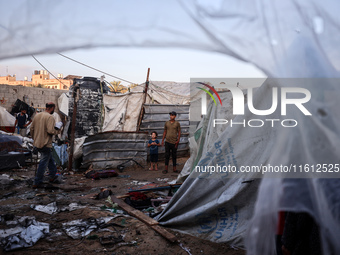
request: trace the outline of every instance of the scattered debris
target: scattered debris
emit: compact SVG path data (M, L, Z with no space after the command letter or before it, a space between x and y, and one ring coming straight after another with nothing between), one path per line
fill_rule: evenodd
M14 221L7 221L6 224L13 227L9 229L0 229L0 243L4 250L7 251L33 246L39 239L44 237L45 235L49 233L49 225L50 224L36 221L34 217L29 217L25 216L17 219Z
M97 180L101 178L117 177L118 175L118 173L114 170L90 170L85 173L85 175L87 178L91 178Z
M110 189L102 188L100 193L95 196L95 199L100 200L98 199L106 198L113 194L113 193Z
M134 192L149 191L153 191L168 190L168 188L171 192L172 189L177 189L182 185L180 184L175 184L173 185L160 186L151 188L137 189L139 190L133 190Z
M169 178L156 178L157 181L162 182L168 182Z
M107 250L108 251L113 251L123 246L134 246L138 245L137 241L133 241L129 242L119 243L112 248Z
M50 184L46 178L44 185L45 189L31 189L34 178L35 165L30 165L27 172L16 170L0 173L0 179L8 180L8 188L0 187L1 208L0 219L0 229L16 229L6 234L20 234L24 228L17 229L17 221L15 215L36 215L36 221L48 223L49 232L45 232L37 243L33 243L33 247L28 249L29 244L25 246L20 244L17 248L13 246L14 239L0 237L0 245L20 249L19 253L31 254L35 253L48 254L61 252L67 254L89 253L92 251L118 253L125 251L131 254L136 250L137 253L191 254L184 250L188 246L191 253L196 254L200 241L191 242L183 241L182 234L176 234L176 239L182 242L184 249L178 245L166 244L167 240L165 236L170 233L162 232L164 226L159 226L157 221L153 221L153 217L162 212L171 198L169 194L169 188L163 190L163 187L170 187L169 182L173 178L162 178L162 174L156 172L152 173L140 171L139 169L127 169L126 176L118 176L126 179L104 179L97 181L85 178L81 172L69 172L62 169L58 170L63 180L63 185ZM116 203L112 201L111 192L117 193L122 200L128 197L133 202L149 201L149 203L142 211L132 208L138 216L131 216ZM139 219L144 214L150 221L144 224ZM100 221L101 217L109 217L116 218L108 222ZM168 247L166 252L156 245ZM140 189L145 189L145 191L136 191L129 188ZM178 187L174 187L170 190L175 191ZM186 237L186 240L190 239L194 237ZM27 221L32 220L26 216ZM14 237L18 240L22 237ZM22 222L25 227L26 222Z
M113 244L119 243L124 241L122 236L120 235L117 237L113 235L109 235L111 236L105 236L100 238L99 240L101 244L105 246L110 245L115 245Z
M181 243L179 243L179 246L190 255L192 255L189 248L183 247L185 246Z
M111 196L112 201L118 204L120 207L131 215L142 221L159 234L166 239L171 242L176 242L177 240L176 236L175 236L163 228L159 226L157 221L147 216L142 212L138 210L135 209L122 201L114 196Z
M138 192L130 192L128 197L125 198L124 202L129 205L136 209L142 210L143 209L149 208L151 205L151 198L148 198L144 193Z
M133 182L132 180L130 184L133 185L137 185L135 186L140 185L145 185L149 184L149 182L145 182L137 181L133 180Z
M79 209L83 209L87 207L85 206L79 205L76 203L72 203L67 206L65 206L61 208L60 207L60 211L71 211L69 212L74 211Z
M130 178L132 176L128 175L120 175L117 177L122 178Z
M66 223L62 223L63 227L63 228L68 236L72 237L74 239L79 239L88 235L94 230L96 230L102 228L104 224L105 224L115 218L116 217L103 217L96 219L92 217L91 217L87 219L78 220L74 220Z
M57 206L56 203L57 202L53 202L47 205L31 205L31 208L37 211L43 212L51 215L57 213L59 211Z
M52 203L45 205L31 205L31 208L37 211L43 212L51 215L59 212L60 211L64 212L65 211L70 211L70 212L75 210L80 209L86 208L86 206L82 206L77 204L78 203L72 203L67 206L64 206L60 208L58 208L56 202L52 202ZM39 195L41 195L40 193Z
M2 174L1 176L0 174L0 185L3 187L10 184L12 180L14 179L10 178L10 176L6 174Z

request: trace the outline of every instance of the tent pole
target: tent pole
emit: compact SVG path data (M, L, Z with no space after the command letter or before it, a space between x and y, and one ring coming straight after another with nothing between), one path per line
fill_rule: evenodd
M144 105L146 101L147 93L149 82L149 78L150 68L148 68L147 77L146 79L144 91L143 90L144 95L143 102L141 107L140 114L138 122L136 131L138 132L139 131L142 120L142 119L144 112Z
M77 110L77 93L79 89L79 85L77 83L74 87L72 95L74 99L73 109L72 118L71 128L70 141L70 150L68 164L68 171L72 171L73 159L74 144L75 136L75 126Z

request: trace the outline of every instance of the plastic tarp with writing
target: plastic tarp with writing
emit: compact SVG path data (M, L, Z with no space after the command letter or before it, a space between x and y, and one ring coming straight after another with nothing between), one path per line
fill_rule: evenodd
M244 247L243 237L248 227L255 206L257 191L261 181L256 174L244 174L240 173L234 178L229 178L228 173L218 174L214 172L209 173L205 171L204 167L213 166L225 166L230 165L238 168L242 165L255 165L265 164L269 159L275 142L276 130L268 126L262 129L244 128L239 128L240 124L232 128L228 125L219 125L213 126L214 119L232 119L238 123L242 123L244 118L250 118L252 114L248 111L245 116L232 116L232 98L230 92L219 93L222 100L223 106L217 106L211 101L206 115L198 126L194 135L196 151L184 166L184 171L191 173L170 202L168 206L157 219L162 224L202 238L217 242L227 242L235 246ZM267 109L271 102L267 99L271 85L265 84L256 90L257 99L256 104L259 109ZM278 118L276 113L270 118Z

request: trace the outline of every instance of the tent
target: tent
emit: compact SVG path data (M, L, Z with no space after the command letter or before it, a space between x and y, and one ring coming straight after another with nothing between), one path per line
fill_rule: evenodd
M0 59L65 51L77 48L134 46L141 47L178 47L217 52L254 64L269 77L284 78L327 78L318 83L306 84L313 94L311 107L312 118L302 119L298 116L293 117L300 120L297 129L277 132L271 143L275 142L275 146L268 145L265 139L257 143L260 148L271 149L268 153L269 159L260 157L256 162L280 162L284 164L326 164L335 166L339 161L339 119L333 109L338 109L339 87L337 80L333 81L329 78L339 78L340 63L339 40L339 2L335 1L311 2L306 0L292 1L272 1L268 0L250 1L193 1L131 1L127 2L111 1L64 1L55 2L38 0L21 0L0 3L1 16ZM274 237L278 210L309 212L320 226L324 254L339 253L340 245L336 238L340 235L339 202L339 183L333 179L289 179L275 178L262 180L260 186L251 220L246 224L233 224L234 232L232 242L239 244L241 239L236 233L248 232L245 243L249 254L272 254L274 249ZM227 200L229 187L235 193L239 190L239 195L247 195L237 188L240 183L219 182L218 190L224 192L212 192L208 184L201 190L197 191L196 180L187 179L179 194L185 194L184 189L188 189L205 199L210 196L212 200L226 207L231 203ZM178 194L163 214L162 223L170 222L177 229L179 225L177 219L182 210L190 211L189 197L186 208L184 202L177 208ZM238 137L238 132L226 130L217 138L222 147L227 146L222 139L227 134L233 135L233 139ZM208 203L199 209L202 214L216 210L215 204ZM259 89L265 95L267 86ZM262 95L257 94L256 99L261 100ZM234 210L234 221L238 213ZM248 151L252 155L258 152ZM208 217L206 223L211 222Z
M132 88L131 92L127 92L123 94L117 94L109 93L103 95L103 102L105 111L104 116L103 129L102 127L103 132L110 131L135 131L140 117L140 110L142 106L144 97L143 91L145 87L145 83ZM188 104L190 100L190 83L181 83L161 81L150 81L145 102L147 104ZM69 99L70 101L69 93L63 93L58 100L58 106L60 110L64 115L68 115Z
M335 183L333 179L311 179L316 177L329 178L338 178L338 173L328 173L322 176L318 175L306 175L293 172L291 174L282 172L266 173L256 171L252 172L239 172L234 175L224 172L218 173L217 168L208 173L204 167L217 166L232 166L239 170L243 167L282 166L298 165L337 164L339 149L336 145L340 140L334 131L336 120L324 117L337 115L336 105L337 97L329 91L320 93L319 84L330 83L326 86L333 86L337 79L267 79L260 88L254 89L253 104L256 109L269 109L272 105L272 92L275 87L290 87L296 84L308 88L317 99L308 104L308 110L312 111L312 116L307 117L300 111L289 111L283 119L279 110L267 116L258 116L249 111L247 102L245 115L236 116L232 114L232 92L225 92L219 93L222 100L223 106L215 105L211 99L207 113L196 129L190 141L193 151L177 181L181 182L187 177L181 188L175 195L166 209L158 216L158 220L161 224L216 242L227 242L235 246L243 247L245 233L249 234L249 245L255 249L254 253L261 254L267 243L268 254L274 250L275 227L278 208L284 208L288 211L307 210L310 214L315 216L324 211L324 198L311 202L308 192L314 200L315 192L314 187L319 187L318 192L329 191L329 187L325 190L323 186L330 182ZM331 227L337 216L336 214L327 219L319 218L322 225L327 229L335 230ZM282 125L286 119L298 121L297 128L286 127ZM260 247L258 243L258 235L265 236L268 242ZM215 120L229 119L229 124L213 125ZM296 197L297 190L287 188L293 185L305 196ZM329 204L327 208L337 212L337 207ZM263 197L257 197L258 186ZM230 125L231 120L238 125ZM313 125L318 125L317 129L312 129ZM327 238L331 239L334 237L327 234ZM319 125L321 120L326 126ZM275 122L265 120L281 120ZM247 95L248 101L250 96L248 91ZM318 147L314 146L317 140ZM253 211L257 212L254 217ZM336 188L336 184L331 187Z
M145 87L145 83L131 89L131 92L123 94L118 94L104 95L105 116L103 128L103 131L109 131L113 130L120 131L135 131L140 117L140 110L142 107L144 96L143 91ZM150 81L145 102L147 104L188 104L190 99L190 83L162 82Z

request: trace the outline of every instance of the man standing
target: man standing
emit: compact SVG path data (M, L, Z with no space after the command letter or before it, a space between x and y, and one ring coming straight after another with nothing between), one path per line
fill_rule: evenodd
M167 173L168 171L168 167L170 156L170 150L172 153L173 167L173 171L177 173L176 166L177 148L180 140L181 132L180 124L179 122L175 120L177 113L173 111L169 113L170 117L170 120L165 123L164 128L164 130L161 147L162 146L164 145L164 139L166 139L165 144L165 169L162 173Z
M55 104L52 102L46 104L46 108L44 112L38 113L34 118L30 130L33 140L34 140L33 145L37 148L41 155L40 163L39 164L35 178L33 188L38 188L42 185L43 181L44 174L47 166L49 170L49 181L53 182L57 180L56 174L57 170L56 165L52 156L52 137L60 132L60 128L55 128L55 121L53 115L55 107Z
M22 108L20 114L19 112L16 116L16 118L14 126L14 130L18 123L19 134L24 137L28 136L27 135L27 126L33 121L31 121L26 113L27 112L25 108Z

